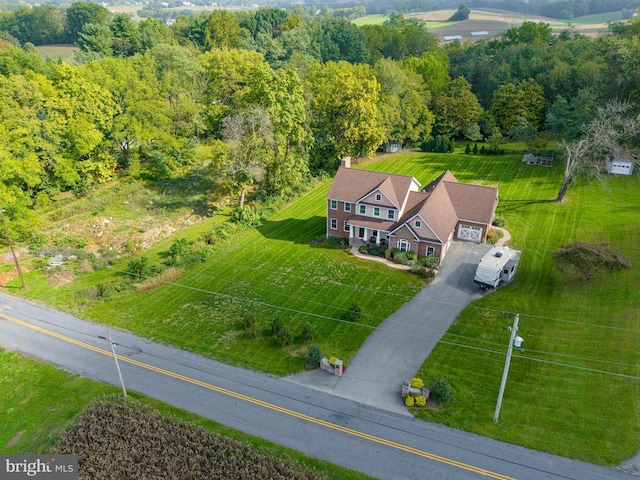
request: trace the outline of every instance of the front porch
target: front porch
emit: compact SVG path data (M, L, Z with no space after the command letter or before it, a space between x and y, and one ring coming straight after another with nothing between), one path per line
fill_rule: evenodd
M368 243L374 243L377 245L388 245L389 239L388 232L373 228L350 225L349 236L349 241L350 245L362 245Z

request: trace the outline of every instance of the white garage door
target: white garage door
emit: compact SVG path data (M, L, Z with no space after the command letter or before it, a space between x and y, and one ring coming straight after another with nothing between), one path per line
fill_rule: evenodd
M482 228L468 225L460 225L458 231L458 239L474 241L481 241L482 237Z

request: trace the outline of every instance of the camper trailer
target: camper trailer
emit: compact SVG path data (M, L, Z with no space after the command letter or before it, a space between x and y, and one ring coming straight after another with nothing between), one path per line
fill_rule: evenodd
M478 266L475 274L474 281L481 289L491 288L496 289L501 282L509 282L514 276L516 272L520 256L520 252L505 246L495 246L483 257Z

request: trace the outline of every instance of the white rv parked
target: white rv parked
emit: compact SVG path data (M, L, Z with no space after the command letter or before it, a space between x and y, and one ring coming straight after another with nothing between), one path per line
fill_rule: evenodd
M509 248L505 246L495 246L483 257L478 266L475 274L474 281L481 289L491 288L496 289L501 282L509 282L515 275L519 261L521 252Z

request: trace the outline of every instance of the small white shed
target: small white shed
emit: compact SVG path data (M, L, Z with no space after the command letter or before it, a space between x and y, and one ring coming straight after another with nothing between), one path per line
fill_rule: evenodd
M633 160L628 158L617 158L612 155L608 155L605 159L605 163L606 169L608 174L614 174L631 175L633 170Z

